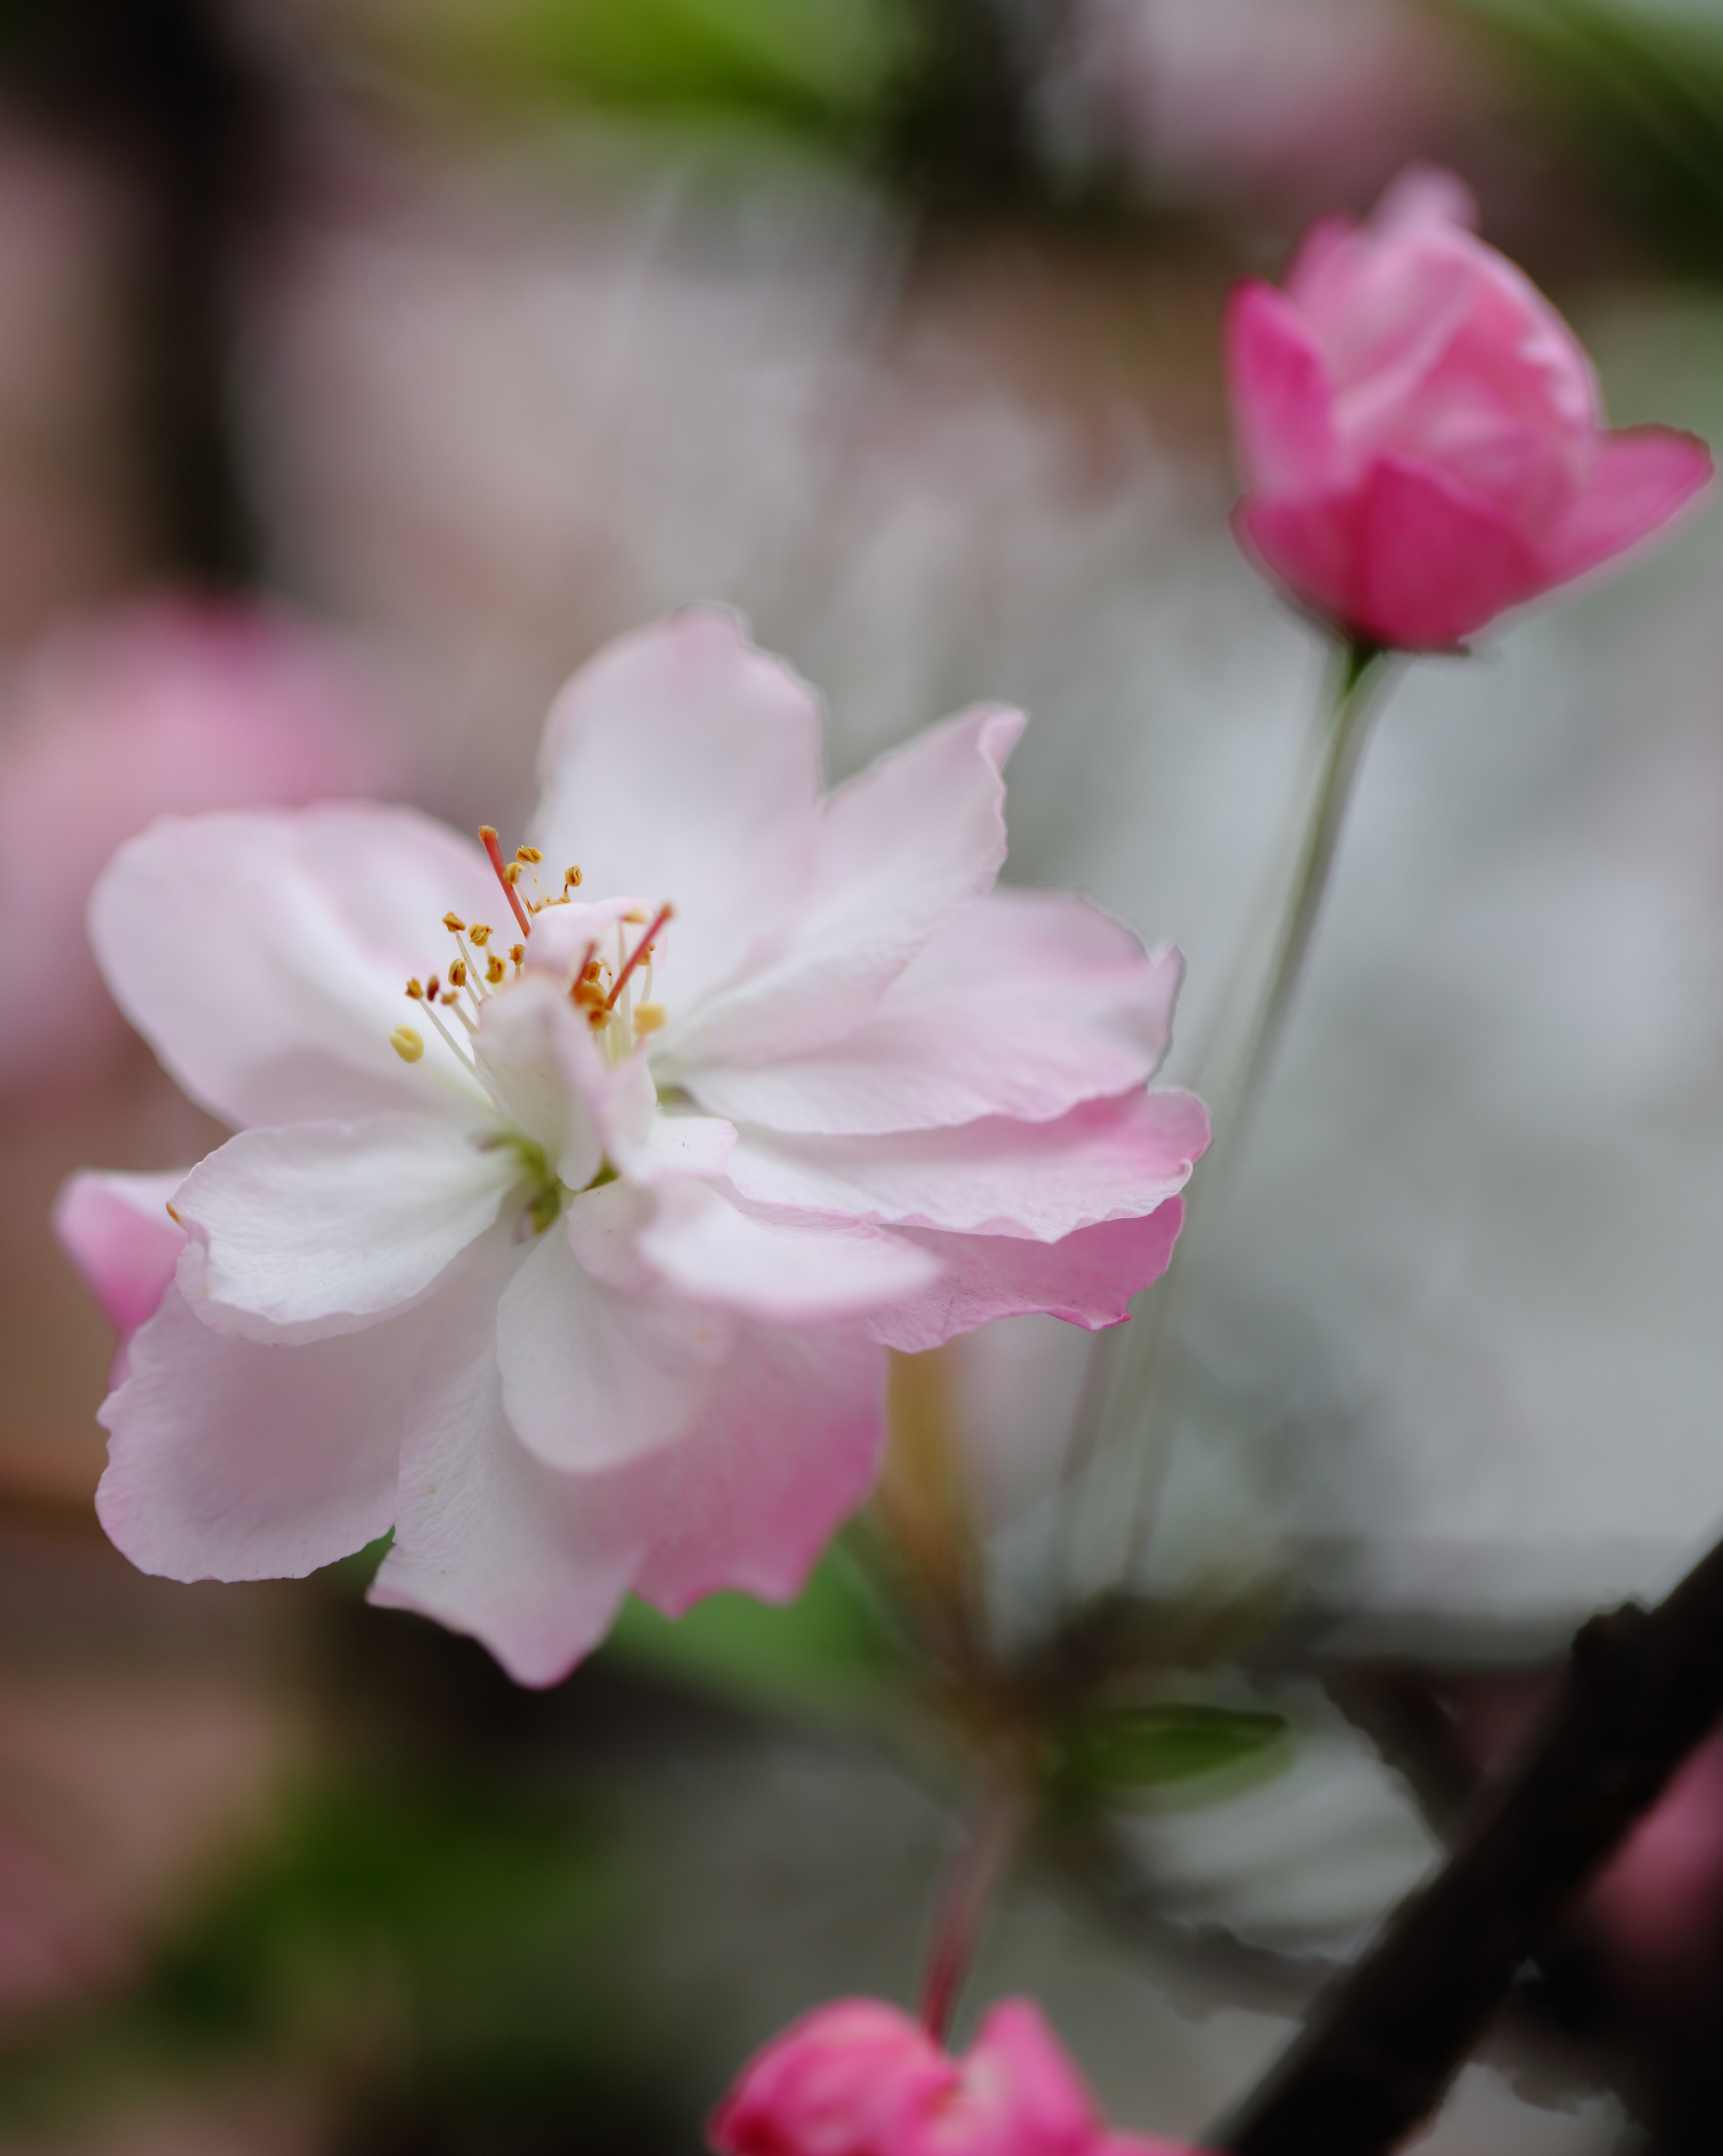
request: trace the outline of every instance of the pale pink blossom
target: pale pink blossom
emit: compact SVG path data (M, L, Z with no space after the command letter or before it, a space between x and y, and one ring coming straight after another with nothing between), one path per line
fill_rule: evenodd
M1578 339L1521 270L1474 235L1471 198L1452 176L1415 169L1392 186L1366 225L1325 219L1307 235L1281 290L1253 280L1235 291L1226 325L1226 352L1237 444L1248 490L1235 520L1246 549L1300 600L1353 636L1410 650L1452 648L1508 610L1609 562L1665 525L1707 482L1712 459L1701 442L1664 427L1606 432L1596 376Z
M0 910L8 924L9 1022L0 1035L0 1090L50 1078L59 1088L97 1071L126 1030L97 973L83 929L85 904L97 875L119 843L162 812L308 800L369 790L388 774L391 744L373 692L333 642L279 614L248 604L159 598L57 631L0 692Z
M91 936L115 996L190 1094L239 1132L173 1187L174 1282L140 1325L164 1273L159 1229L139 1231L159 1192L123 1177L74 1181L60 1212L66 1242L128 1339L128 1372L102 1412L112 1441L97 1508L113 1540L143 1569L183 1579L300 1575L395 1531L372 1594L477 1635L523 1681L553 1681L601 1634L630 1588L673 1613L720 1586L783 1599L873 1480L881 1441L882 1345L921 1349L1000 1314L1049 1310L1088 1327L1112 1323L1167 1261L1207 1119L1190 1095L1144 1087L1165 1048L1180 966L1077 899L993 889L1005 851L1002 767L1023 719L988 708L952 718L822 799L816 699L719 612L694 611L611 645L564 689L546 729L541 805L510 898L482 847L409 811L351 804L163 820L121 850L91 901Z
M1022 1998L998 2002L985 2015L972 2047L960 2059L945 2053L906 2013L880 2000L851 1998L815 2010L769 2043L748 2063L708 2125L710 2145L721 2156L1190 2156L1168 2142L1111 2131L1037 2004Z

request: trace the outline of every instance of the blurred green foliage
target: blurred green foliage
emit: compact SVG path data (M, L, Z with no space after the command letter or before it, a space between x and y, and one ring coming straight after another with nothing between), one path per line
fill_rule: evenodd
M1166 1701L1130 1707L1091 1710L1073 1721L1063 1734L1052 1777L1054 1793L1065 1804L1083 1806L1175 1794L1201 1802L1234 1794L1243 1785L1278 1773L1291 1759L1293 1740L1287 1718L1272 1712L1187 1701Z
M410 35L420 56L442 74L519 95L561 96L640 111L730 115L843 134L859 127L907 56L915 32L911 0L489 0L483 7L430 7L416 14Z
M883 1711L914 1681L915 1665L857 1564L841 1544L831 1549L814 1569L800 1596L787 1606L771 1606L732 1591L712 1594L675 1620L631 1598L624 1606L604 1652L749 1711L829 1719Z
M419 1774L308 1786L289 1799L269 1843L229 1874L162 1941L140 1979L121 1998L40 2022L0 2058L0 2123L40 2130L84 2115L137 2105L140 2091L227 2072L236 2061L280 2071L295 2088L317 2091L333 2116L338 2147L438 2152L681 2148L690 2146L687 2125L616 1979L616 1950L633 1901L613 1833L567 1804L481 1783L429 1782Z
M1723 275L1723 13L1617 0L1442 0L1443 6L1485 28L1507 59L1534 118L1537 134L1584 179L1602 204L1670 266L1711 276Z

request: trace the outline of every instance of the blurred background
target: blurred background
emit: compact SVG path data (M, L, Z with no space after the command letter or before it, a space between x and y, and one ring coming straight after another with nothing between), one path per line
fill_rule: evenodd
M1085 1343L1051 1320L1023 1321L899 1376L899 1441L885 1503L782 1615L720 1599L676 1628L631 1610L610 1648L552 1693L516 1692L475 1645L364 1604L364 1559L298 1585L179 1587L133 1573L90 1512L111 1338L51 1238L53 1192L77 1165L169 1167L215 1140L111 1010L83 945L83 901L109 851L159 811L370 792L518 826L549 695L608 636L695 598L732 602L825 693L833 777L970 699L1021 702L1034 722L1011 770L1012 878L1078 887L1189 959L1183 1053L1202 1037L1271 864L1327 656L1234 552L1217 324L1229 280L1278 269L1309 216L1365 208L1407 161L1445 162L1477 190L1485 232L1552 293L1595 352L1612 416L1723 434L1723 0L6 0L0 7L0 2152L133 2156L550 2156L697 2150L700 2120L741 2056L801 2007L853 1990L909 1998L963 1786L930 1664L870 1584L879 1539L940 1552L913 1443L933 1394L1000 1635L1034 1637L1055 1553L1082 1572L1108 1553L1053 1519ZM1723 1521L1723 526L1714 515L1612 584L1405 681L1373 747L1308 991L1192 1308L1192 1354L1139 1588L1157 1674L1150 1713L1032 1850L992 1928L972 1997L1036 1990L1123 2124L1193 2136L1250 2084L1323 1979L1436 1859L1457 1805L1538 1701L1573 1625L1600 1603L1670 1581ZM1428 2147L1557 2156L1723 2147L1723 1755L1707 1752L1518 1994Z

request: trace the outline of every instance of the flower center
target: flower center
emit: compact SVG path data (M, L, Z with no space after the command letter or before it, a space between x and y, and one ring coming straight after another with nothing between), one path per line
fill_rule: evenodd
M491 924L467 922L451 910L443 916L443 925L454 940L457 954L426 979L410 979L405 991L481 1085L483 1077L460 1035L474 1037L484 1003L524 973L534 918L549 908L570 905L583 877L578 864L566 868L560 891L547 892L538 873L544 857L537 847L519 846L512 861L505 861L495 829L486 824L478 834L521 932L521 938L502 948ZM619 1062L665 1022L664 1007L652 999L652 976L656 940L674 914L668 902L650 916L639 906L620 912L594 907L594 926L575 960L565 967L563 985L571 1003L584 1015L608 1061ZM417 1062L424 1053L424 1038L414 1025L402 1022L390 1035L391 1044L405 1062Z

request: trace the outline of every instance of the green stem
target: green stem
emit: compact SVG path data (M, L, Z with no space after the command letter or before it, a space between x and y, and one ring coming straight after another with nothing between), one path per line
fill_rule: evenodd
M1320 755L1319 773L1272 954L1233 1075L1228 1070L1231 1011L1222 1011L1216 1040L1203 1059L1195 1084L1210 1106L1217 1138L1198 1171L1185 1226L1172 1263L1141 1314L1101 1351L1110 1358L1100 1377L1097 1412L1087 1413L1069 1457L1072 1476L1079 1476L1096 1451L1100 1426L1111 1424L1121 1438L1145 1432L1149 1443L1139 1457L1136 1494L1128 1511L1121 1575L1129 1579L1146 1553L1169 1451L1172 1378L1189 1277L1203 1238L1192 1233L1200 1220L1206 1231L1241 1152L1300 985L1332 873L1341 831L1390 655L1380 647L1353 638L1344 648Z
M1381 647L1353 640L1347 645L1334 700L1318 790L1298 867L1292 897L1239 1078L1221 1106L1225 1156L1234 1157L1244 1140L1300 985L1335 860L1339 839L1378 699L1375 693L1388 655Z

